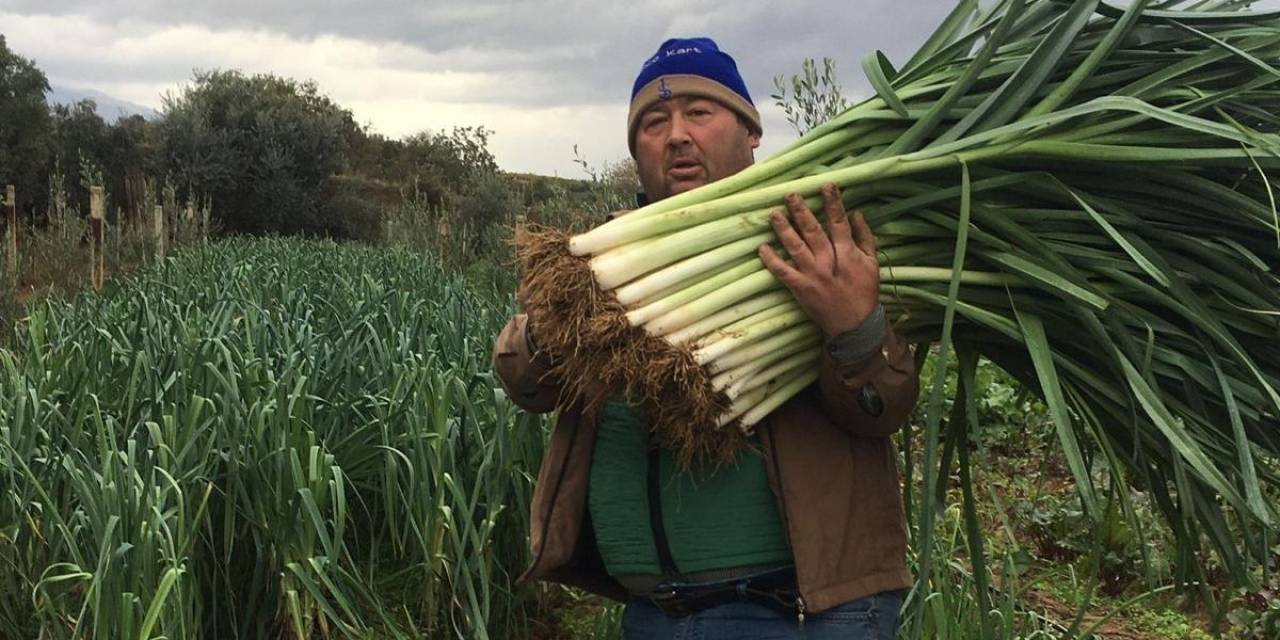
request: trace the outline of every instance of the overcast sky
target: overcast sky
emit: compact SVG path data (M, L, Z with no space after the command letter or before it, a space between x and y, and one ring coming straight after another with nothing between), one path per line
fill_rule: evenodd
M410 0L0 0L0 29L13 50L36 61L54 84L76 89L93 89L145 106L161 108L162 94L190 80L194 69L232 68L315 80L324 92L377 131L393 137L462 125L483 125L495 132L490 145L503 169L580 177L583 173L573 162L573 144L593 166L626 158L625 117L631 84L641 64L667 37L708 35L736 58L766 125L762 157L795 137L769 96L775 75L797 73L804 57L837 59L838 77L848 94L867 94L859 63L863 53L881 48L897 63L903 63L953 5L953 0L874 0L809 2L673 0L528 0L521 2Z
M483 125L495 132L490 145L503 169L578 177L583 173L572 161L574 144L593 166L627 156L624 128L630 88L640 65L667 37L707 35L735 58L766 124L761 158L795 137L772 98L774 75L798 73L803 58L833 57L846 94L857 99L870 93L859 66L863 54L880 48L897 64L903 64L954 4L954 0L870 0L813 2L674 0L528 0L520 2L413 0L0 0L0 29L13 50L36 61L55 85L100 91L145 106L161 108L163 94L191 79L193 69L233 68L315 80L324 92L378 132L394 137L462 125Z

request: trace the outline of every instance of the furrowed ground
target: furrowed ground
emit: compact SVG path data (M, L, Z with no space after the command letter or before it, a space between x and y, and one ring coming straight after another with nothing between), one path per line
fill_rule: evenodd
M550 422L518 411L499 389L488 364L492 339L514 308L508 285L491 266L461 275L410 249L291 239L234 239L190 249L88 295L33 301L0 361L0 638L260 638L265 637L606 638L618 635L618 608L553 587L515 587L514 579L527 563L528 502ZM1136 495L1117 501L1113 526L1091 533L1081 513L1043 407L986 364L979 371L985 394L973 456L981 523L993 581L989 618L999 638L1058 638L1072 627L1077 606L1088 608L1077 629L1109 638L1206 638L1194 588L1178 598L1170 588L1184 562L1170 555L1166 531L1134 531L1131 523L1156 520ZM925 604L925 637L977 638L980 626L958 490L947 494L936 547L933 592ZM1265 638L1266 604L1236 600L1234 638ZM903 466L918 501L918 447L904 447Z

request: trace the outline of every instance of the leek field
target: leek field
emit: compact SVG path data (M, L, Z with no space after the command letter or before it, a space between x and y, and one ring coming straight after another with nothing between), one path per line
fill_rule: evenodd
M544 440L545 422L517 411L492 378L488 359L492 339L511 311L511 296L448 275L422 255L410 251L299 240L232 240L189 251L92 295L35 303L0 359L0 639L33 638L520 637L537 613L533 588L517 594L511 583L527 561L527 503Z

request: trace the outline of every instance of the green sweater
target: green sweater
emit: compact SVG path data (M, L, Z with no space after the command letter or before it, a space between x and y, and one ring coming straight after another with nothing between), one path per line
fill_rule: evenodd
M696 467L684 473L677 472L672 451L663 449L658 458L658 493L662 527L676 568L681 574L746 566L789 563L793 560L761 456L745 452L731 465ZM649 492L648 430L645 417L621 401L609 401L602 410L591 466L588 505L599 550L610 575L663 575L651 519Z

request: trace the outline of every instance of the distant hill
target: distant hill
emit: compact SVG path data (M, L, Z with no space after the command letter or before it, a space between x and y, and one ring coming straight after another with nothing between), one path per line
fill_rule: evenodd
M108 122L114 122L119 118L138 114L149 120L157 118L160 114L151 108L114 97L96 90L88 89L74 89L55 85L51 85L51 90L47 95L46 99L49 104L61 104L70 105L85 99L90 99L95 102L98 115Z

